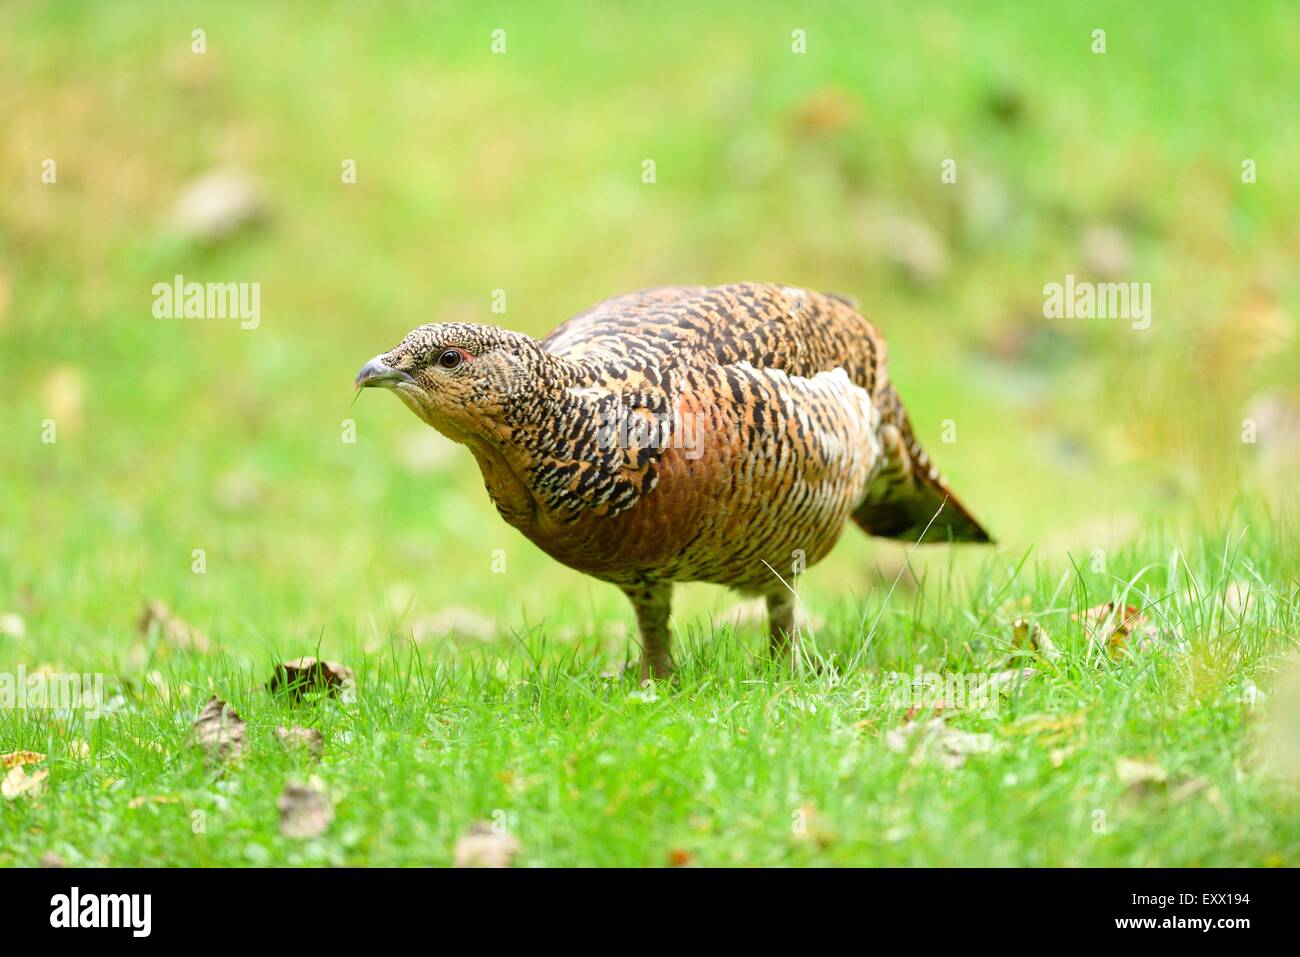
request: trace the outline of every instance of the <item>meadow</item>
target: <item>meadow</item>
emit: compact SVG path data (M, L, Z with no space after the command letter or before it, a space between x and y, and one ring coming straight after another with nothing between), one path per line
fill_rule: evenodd
M627 7L581 3L392 5L8 2L0 10L0 651L0 676L100 675L101 709L0 707L0 753L8 792L0 800L0 865L446 865L472 828L517 865L1293 865L1300 863L1295 676L1300 594L1300 363L1297 204L1300 17L1290 4L850 4ZM767 280L852 294L889 339L891 371L923 442L998 546L914 549L849 532L798 585L809 621L794 670L765 661L761 621L718 588L682 588L675 612L679 681L642 688L625 666L636 657L631 611L618 591L554 564L497 517L470 456L423 426L391 397L351 388L359 366L424 321L487 321L539 335L594 302L637 287ZM1044 315L1044 287L1067 278L1150 283L1150 322ZM259 320L157 318L154 288L175 279L259 284ZM268 689L277 665L308 655L351 669L346 684L298 696ZM246 721L238 756L203 747L192 725L214 695ZM289 784L305 784L330 810L301 837L279 804ZM908 696L926 675L972 677L979 706ZM318 730L318 749L283 745L278 727Z

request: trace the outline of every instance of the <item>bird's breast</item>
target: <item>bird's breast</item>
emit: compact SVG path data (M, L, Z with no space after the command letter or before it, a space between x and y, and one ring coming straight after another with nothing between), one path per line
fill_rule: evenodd
M733 380L718 372L681 391L675 398L671 428L653 432L655 483L632 507L612 515L592 510L558 518L539 508L529 519L511 522L548 554L567 565L604 580L626 582L650 578L679 581L709 581L758 591L774 582L774 572L817 561L830 550L863 492L876 456L863 422L853 419L833 420L835 395L804 405L782 392L782 382Z

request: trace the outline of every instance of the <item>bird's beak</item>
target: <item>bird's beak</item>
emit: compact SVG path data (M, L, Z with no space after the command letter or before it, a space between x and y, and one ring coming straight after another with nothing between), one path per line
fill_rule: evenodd
M399 383L415 383L413 377L386 364L379 355L364 364L355 379L355 385L357 389L368 387L377 387L393 388Z

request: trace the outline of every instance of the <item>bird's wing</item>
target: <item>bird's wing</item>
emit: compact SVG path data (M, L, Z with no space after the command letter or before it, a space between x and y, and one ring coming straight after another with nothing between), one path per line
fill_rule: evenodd
M674 435L681 383L709 379L742 414L766 409L781 420L778 426L808 445L799 467L837 472L841 464L825 457L866 454L874 462L877 442L874 429L856 409L859 397L868 402L883 377L884 344L874 328L842 297L777 285L740 284L721 287L673 286L640 290L605 301L568 320L543 340L543 348L577 364L581 385L568 391L577 404L562 420L571 423L601 423L599 430L575 425L561 443L534 456L538 464L533 480L547 508L573 521L586 511L614 514L629 508L656 486L664 438ZM650 442L636 440L636 425L648 421ZM768 396L745 407L754 396Z
M879 461L880 449L876 434L880 415L867 391L852 381L842 368L805 377L776 369L760 369L743 362L718 368L720 388L738 413L736 427L745 436L749 455L762 457L790 480L810 489L837 487L846 502L865 484ZM806 505L816 506L815 500L803 497Z
M543 341L544 348L578 362L589 374L593 383L614 393L630 390L667 396L672 407L673 380L680 369L717 369L737 401L744 401L736 370L749 369L761 374L776 372L806 380L841 370L849 383L863 390L878 412L874 428L858 436L863 448L870 448L878 463L855 521L873 536L916 539L925 529L925 540L989 541L987 533L958 501L913 434L906 412L888 377L885 341L849 298L780 285L746 283L719 287L674 286L643 290L605 301L564 323ZM646 461L647 474L653 473L656 451Z
M882 338L846 297L778 285L748 283L717 287L675 286L643 290L607 300L562 324L542 342L547 350L640 383L645 375L654 386L657 374L676 367L746 363L758 369L775 369L806 377L843 367L850 380L874 394L883 377L885 350Z

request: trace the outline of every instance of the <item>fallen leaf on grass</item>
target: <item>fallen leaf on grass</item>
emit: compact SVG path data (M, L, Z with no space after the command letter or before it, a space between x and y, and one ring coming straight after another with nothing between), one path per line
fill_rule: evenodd
M1224 605L1229 612L1236 616L1243 616L1252 612L1255 605L1255 597L1254 590L1250 583L1233 581L1226 586L1223 597Z
M0 635L18 640L24 638L26 631L25 621L21 615L15 612L0 614Z
M52 869L63 868L66 866L62 857L56 852L51 851L44 854L40 859L39 866L43 868Z
M1031 649L1038 652L1042 657L1050 661L1057 661L1060 657L1060 652L1046 631L1038 624L1025 619L1016 619L1012 625L1014 647Z
M1136 638L1134 645L1138 651L1146 651L1158 633L1147 616L1138 607L1131 605L1120 606L1113 601L1087 609L1082 618L1089 638L1104 644L1112 656L1117 654L1127 646L1130 638ZM1074 619L1078 620L1079 616L1075 614Z
M815 845L818 849L825 849L835 842L838 835L814 804L807 802L794 813L792 829L794 840L799 843Z
M334 811L329 800L318 785L311 783L305 785L291 782L285 788L277 802L281 817L280 822L281 833L288 838L303 839L317 837L324 833L333 819Z
M850 91L834 86L825 86L807 93L794 111L794 120L800 136L832 133L851 126L859 114L857 98Z
M491 823L476 822L457 841L453 851L453 866L459 868L509 868L522 847L517 837L504 831L496 831Z
M258 224L267 218L270 208L262 185L249 174L239 168L219 168L207 171L188 182L173 207L170 218L172 228L183 236L204 243L218 243L245 228Z
M158 633L167 644L183 651L206 652L210 647L208 639L204 633L173 613L167 604L159 600L147 601L137 624L138 630L147 637L156 628Z
M206 750L210 757L219 760L236 759L245 752L245 723L228 703L213 696L207 703L193 725L193 741Z
M171 689L167 682L166 678L160 671L152 670L146 674L146 681L155 691L163 703L169 703L171 696Z
M1049 759L1053 768L1058 769L1076 752L1075 746L1071 745L1066 747L1052 749L1049 753Z
M7 800L14 800L22 796L37 797L43 789L45 780L49 777L49 771L45 769L40 769L29 775L22 764L12 767L0 782L0 796Z
M672 848L668 855L668 865L671 867L685 867L690 865L693 861L693 856L690 851L680 848Z
M41 392L42 406L45 413L51 421L57 423L59 437L79 431L82 427L85 391L85 376L81 368L75 365L61 365L51 371L45 371L42 375L43 386Z
M1131 793L1140 794L1158 787L1164 787L1168 780L1168 773L1164 768L1154 762L1124 757L1119 757L1116 762L1116 774L1119 781L1126 786Z
M1035 743L1038 747L1051 749L1050 754L1053 766L1059 768L1064 761L1074 750L1074 745L1070 743L1075 735L1076 730L1086 722L1086 713L1080 712L1075 714L1063 716L1043 715L1031 715L1013 724L1000 728L999 733L1004 736L1035 736Z
M1209 780L1203 777L1192 777L1182 782L1170 792L1170 800L1174 803L1181 803L1193 796L1212 787Z
M312 692L324 691L331 695L337 694L346 687L355 687L355 675L352 669L338 663L319 660L313 657L302 657L278 665L267 686L272 693L287 692L296 700L300 700Z
M943 281L951 271L952 259L947 242L943 236L925 221L909 214L890 209L873 207L864 214L864 231L872 258L895 266L907 280L919 286L930 287Z
M1132 258L1131 245L1125 233L1120 229L1112 225L1098 225L1088 228L1082 238L1082 250L1086 266L1089 272L1103 279L1112 279L1126 273L1129 269Z
M911 762L914 766L933 761L946 768L957 768L965 764L967 754L992 752L995 748L994 737L988 733L975 733L949 728L943 717L936 717L925 721L909 722L886 733L884 740L887 747L896 753L912 753Z
M68 741L65 749L68 756L72 758L83 760L89 758L91 751L89 744L82 739L73 739Z
M1002 729L1002 734L1009 735L1049 734L1053 736L1057 733L1070 730L1086 722L1086 715L1083 711L1077 713L1063 716L1049 715L1029 715Z
M152 751L158 754L165 754L166 750L160 742L156 741L150 741L131 735L126 736L136 745L142 749Z
M46 759L47 755L31 751L21 750L0 755L0 768L8 769L28 764L40 763Z
M306 749L313 758L318 758L323 754L324 742L322 733L317 729L298 726L288 727L280 726L275 729L275 736L278 741L286 750Z
M1034 668L1027 668L1010 669L994 673L970 693L970 697L975 701L987 701L993 693L1008 693L1019 688L1024 682L1038 674Z

